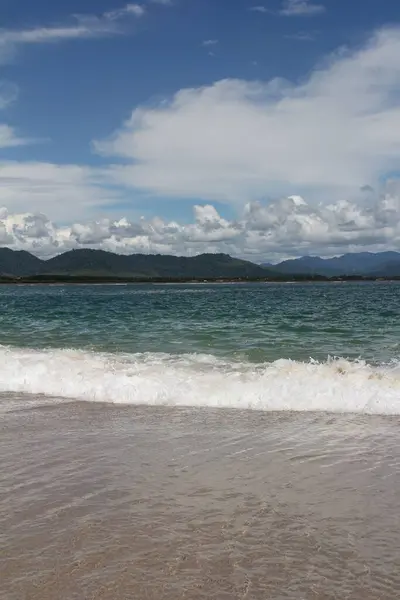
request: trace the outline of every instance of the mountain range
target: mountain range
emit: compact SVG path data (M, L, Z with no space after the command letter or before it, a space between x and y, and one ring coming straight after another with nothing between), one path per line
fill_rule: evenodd
M271 269L282 274L293 275L305 274L310 275L319 275L327 277L348 276L392 277L400 275L400 253L396 252L387 252L375 253L363 252L361 253L349 253L341 256L328 259L324 259L317 256L304 256L300 258L291 260L287 260L277 264L264 263L262 266Z
M163 255L146 255L142 254L120 255L100 250L86 249L71 250L47 260L43 260L25 251L15 251L8 248L0 248L0 274L1 278L58 277L140 279L257 279L265 278L278 279L327 277L331 278L343 276L380 277L400 277L400 253L395 252L369 253L355 253L329 259L324 259L317 256L307 256L275 264L265 263L261 265L232 257L226 254L204 254L193 257L183 257Z
M182 257L162 255L145 255L141 254L125 255L120 255L100 250L80 249L66 252L48 260L42 260L25 251L16 251L6 248L0 248L0 275L4 277L61 276L68 277L109 277L130 279L141 278L189 279L194 278L204 279L229 278L254 278L265 277L268 272L265 268L247 261L233 258L225 254L204 254L193 257Z

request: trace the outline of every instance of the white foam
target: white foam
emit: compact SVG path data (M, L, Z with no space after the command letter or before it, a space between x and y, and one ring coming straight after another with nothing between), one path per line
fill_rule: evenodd
M284 360L258 365L250 363L224 361L208 355L187 355L180 357L164 354L106 354L73 350L52 350L42 351L0 347L0 392L13 392L89 401L133 404L232 408L271 411L320 411L399 415L400 411L400 371L396 366L376 368L361 362L350 362L342 359L330 360L325 363L310 362L306 363Z

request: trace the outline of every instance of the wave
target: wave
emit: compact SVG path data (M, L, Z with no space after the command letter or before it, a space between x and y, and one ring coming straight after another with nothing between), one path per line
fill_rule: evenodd
M344 359L330 359L323 364L315 361L299 362L283 359L270 363L256 364L218 359L210 355L197 354L177 356L158 353L136 354L110 354L73 350L45 350L19 349L0 346L0 392L10 392L86 401L142 405L159 405L197 407L220 407L269 411L314 411L392 415L400 415L400 370L398 365L374 367L362 361L348 361Z

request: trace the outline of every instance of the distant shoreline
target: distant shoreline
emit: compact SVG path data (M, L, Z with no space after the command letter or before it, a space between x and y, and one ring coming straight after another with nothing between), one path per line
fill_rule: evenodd
M384 283L393 282L400 282L400 276L396 277L373 277L351 276L335 277L329 278L321 276L300 276L276 278L242 278L238 279L226 278L210 278L206 279L200 278L181 279L165 278L117 278L73 276L69 277L59 276L61 277L40 277L12 278L0 277L0 285L86 285L143 285L147 284L158 285L168 285L175 284L180 285L235 284L262 283L269 284L308 283L337 283L370 282Z

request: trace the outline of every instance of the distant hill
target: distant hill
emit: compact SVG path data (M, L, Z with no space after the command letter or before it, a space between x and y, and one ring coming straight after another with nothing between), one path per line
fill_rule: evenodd
M0 275L5 276L28 276L40 272L42 265L42 261L38 258L26 251L14 251L8 248L0 248Z
M315 256L304 256L298 259L288 260L282 262L276 265L264 264L264 267L272 269L276 272L296 275L300 274L321 275L328 277L332 277L344 275L352 275L385 277L400 276L400 253L396 252L390 252L374 253L364 252L362 253L351 253L329 259L325 259Z
M197 278L251 278L264 277L268 276L268 271L260 266L247 261L233 258L225 254L204 254L194 257L183 257L160 255L150 255L136 254L125 256L99 250L82 249L69 251L48 260L41 260L27 252L19 252L4 248L0 248L0 274L4 276L21 277L41 275L40 276L54 275L59 276L141 278L180 278L184 279Z

